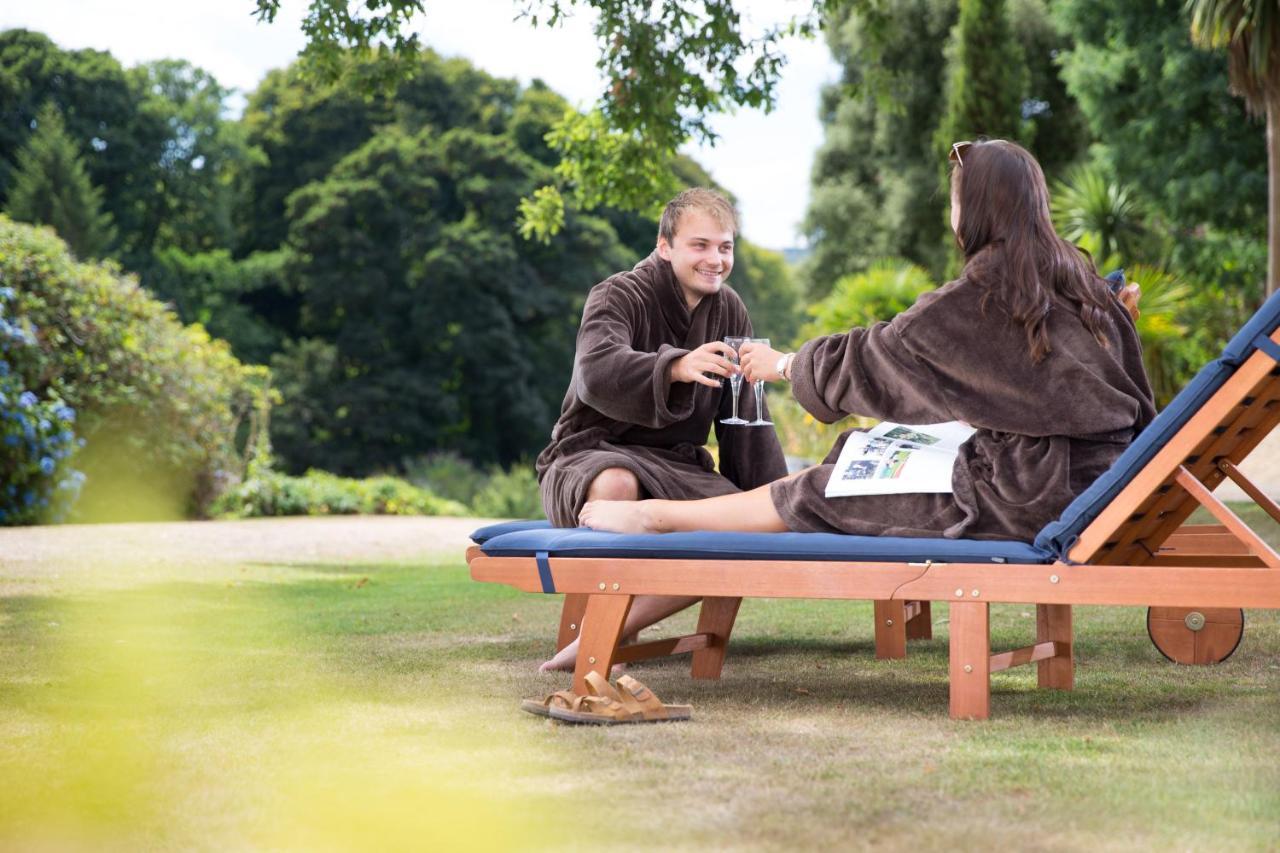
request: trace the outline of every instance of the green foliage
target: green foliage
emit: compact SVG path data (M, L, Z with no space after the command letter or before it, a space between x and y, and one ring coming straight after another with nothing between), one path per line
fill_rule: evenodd
M16 224L0 216L0 278L16 291L15 313L38 329L35 346L18 350L11 365L27 389L43 399L58 398L76 410L79 433L88 441L80 463L89 477L79 510L92 521L147 513L158 504L142 497L132 504L122 496L127 483L171 502L173 517L187 510L204 511L217 493L239 476L241 464L235 440L242 418L265 395L265 370L240 365L224 342L215 341L199 326L183 327L171 313L110 265L78 263L50 230Z
M1207 49L1227 48L1229 56L1229 72L1233 90L1245 99L1248 107L1256 115L1262 115L1275 107L1280 81L1280 62L1277 58L1277 51L1280 47L1280 15L1273 4L1256 0L1186 0L1186 10L1191 14L1191 38L1198 45Z
M471 505L488 480L488 475L456 452L442 451L409 460L404 464L405 478L415 486L428 490L444 498L466 505Z
M518 464L505 471L494 471L485 485L477 494L472 505L476 514L482 517L501 518L537 519L544 518L538 482L533 467L527 464Z
M101 210L102 190L92 185L74 144L68 136L59 109L51 103L41 108L36 117L37 128L17 155L6 211L15 220L52 226L76 254L83 258L100 257L116 238L110 214Z
M1140 257L1139 249L1144 237L1144 210L1130 188L1112 178L1102 166L1093 164L1073 170L1063 181L1057 183L1051 196L1052 211L1055 227L1060 235L1073 242L1083 244L1100 261L1117 255L1121 258Z
M466 508L459 503L442 498L395 477L382 476L359 479L344 478L322 471L310 470L302 477L293 477L264 468L256 468L245 480L223 494L212 507L213 514L220 517L259 517L274 516L376 514L385 515L467 515Z
M1100 159L1153 206L1176 233L1188 235L1204 224L1223 230L1254 230L1266 216L1267 175L1265 142L1259 127L1248 120L1242 103L1229 94L1225 57L1194 49L1189 37L1190 16L1172 1L1099 5L1091 0L1057 0L1054 13L1074 44L1061 54L1062 72L1070 95L1077 100Z
M1023 118L1023 104L1029 83L1025 55L1010 25L1006 0L961 0L959 18L948 48L949 62L945 113L935 136L935 150L945 153L953 142L981 137L1011 139L1029 147L1033 129Z
M883 259L873 263L865 272L844 277L838 281L829 295L809 308L810 321L801 329L801 340L847 331L851 328L868 326L878 322L891 320L894 316L910 307L920 295L936 287L925 270L911 263L897 259Z
M1140 316L1137 325L1143 348L1143 358L1158 407L1167 404L1203 364L1211 358L1217 348L1207 348L1199 336L1190 334L1190 330L1182 320L1185 307L1193 292L1191 287L1176 274L1149 265L1135 265L1126 270L1126 279L1141 286Z

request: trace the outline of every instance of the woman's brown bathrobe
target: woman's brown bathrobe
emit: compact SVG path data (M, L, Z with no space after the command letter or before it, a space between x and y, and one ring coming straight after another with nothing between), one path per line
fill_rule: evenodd
M752 336L752 327L742 300L727 286L701 300L691 313L670 264L653 253L630 271L620 273L591 288L579 330L573 373L549 446L539 456L536 464L546 514L555 526L575 526L590 483L606 468L621 467L635 473L647 498L690 499L709 497L757 487L786 475L785 461L773 427L723 426L718 421L731 413L731 394L726 381L717 387L669 381L671 363L695 348L728 336ZM740 415L750 420L756 415L751 385L742 383ZM719 474L705 445L714 422L719 444Z
M1065 303L1054 302L1047 321L1051 352L1038 364L1031 363L1022 324L1015 324L994 298L983 309L981 286L963 278L925 295L893 321L809 341L799 350L791 369L794 397L818 419L829 423L851 414L910 424L964 421L978 430L962 447L952 475L954 494L907 494L826 498L823 492L841 445L837 444L824 464L770 488L775 507L791 530L883 535L1030 539L1105 470L1155 414L1135 327L1119 301L1110 301L1102 347Z

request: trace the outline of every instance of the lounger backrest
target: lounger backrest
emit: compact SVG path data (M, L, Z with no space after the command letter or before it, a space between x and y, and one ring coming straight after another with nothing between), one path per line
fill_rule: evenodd
M1065 558L1081 534L1157 454L1228 381L1238 369L1260 346L1280 357L1280 349L1268 339L1280 324L1280 293L1272 296L1229 342L1220 357L1206 365L1134 441L1117 460L1112 467L1071 503L1059 518L1041 530L1034 543L1037 547ZM1268 400L1246 400L1242 404L1267 406L1273 403ZM1252 437L1247 449L1252 449L1262 435Z

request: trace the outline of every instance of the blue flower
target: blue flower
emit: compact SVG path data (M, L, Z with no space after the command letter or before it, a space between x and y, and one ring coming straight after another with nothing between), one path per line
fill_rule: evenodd
M76 413L74 409L64 404L57 407L54 413L58 419L71 423L75 422Z
M45 475L52 475L56 467L56 464L54 459L48 456L44 456L40 460L39 464L42 471Z
M16 434L9 434L4 436L4 443L6 446L13 447L18 445L20 440Z
M30 391L24 391L19 398L19 405L25 408L31 408L37 403L38 399L34 393Z
M7 361L0 360L0 377L5 377L9 375L10 371L10 366Z
M17 292L11 287L5 286L0 288L0 299L8 300L14 298Z
M43 432L47 432L51 429L51 425L50 421L45 418L41 418L38 422L39 429Z

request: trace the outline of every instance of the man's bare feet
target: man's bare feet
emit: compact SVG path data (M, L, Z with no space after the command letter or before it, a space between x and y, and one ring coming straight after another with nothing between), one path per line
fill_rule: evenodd
M575 668L579 643L579 639L575 639L554 656L539 666L539 672L568 671L572 672ZM610 677L616 676L625 670L626 664L616 664L611 669ZM635 641L635 637L625 637L620 641L620 645L629 645Z
M658 532L650 520L646 501L590 501L585 504L579 516L579 525L597 530L625 533L649 533Z

